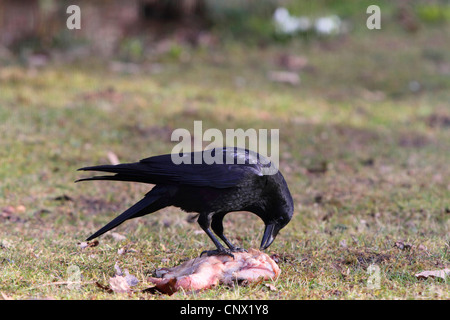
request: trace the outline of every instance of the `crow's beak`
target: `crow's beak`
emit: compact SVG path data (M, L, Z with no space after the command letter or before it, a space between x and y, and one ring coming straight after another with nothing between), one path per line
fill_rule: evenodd
M266 225L260 248L262 250L264 250L270 246L274 240L278 232L278 228L276 228L275 224L269 224L267 225Z

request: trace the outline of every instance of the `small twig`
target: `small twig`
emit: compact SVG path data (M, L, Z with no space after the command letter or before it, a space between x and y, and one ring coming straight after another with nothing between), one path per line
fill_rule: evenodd
M40 284L36 286L28 288L28 290L34 289L38 287L48 286L55 285L65 285L78 284L82 285L87 284L92 284L96 282L97 281L88 281L84 282L78 281L58 281L56 282L52 282L48 283Z
M79 284L91 284L96 282L94 281L88 281L84 282L80 281L57 281L59 282L44 283L46 284L37 285L40 286L57 285L62 285Z

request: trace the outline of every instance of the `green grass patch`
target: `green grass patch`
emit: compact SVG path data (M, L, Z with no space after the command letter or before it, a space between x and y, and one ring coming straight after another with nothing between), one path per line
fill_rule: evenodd
M262 48L230 42L206 50L179 45L181 61L163 56L152 57L152 63L159 63L160 71L129 74L111 71L107 64L91 59L70 65L50 64L36 71L11 64L0 70L0 159L0 235L0 292L14 299L43 298L70 299L449 299L448 281L416 279L415 274L425 270L449 268L450 144L448 73L449 53L448 26L423 29L414 35L401 32L367 32L342 38L268 45ZM287 180L295 201L295 213L292 221L281 233L267 253L277 254L282 274L273 284L277 290L272 291L262 284L230 288L221 286L205 292L180 292L170 297L143 292L149 285L146 279L156 268L174 266L212 246L196 224L187 222L188 215L171 208L126 223L114 230L127 238L119 242L109 235L102 236L97 247L81 249L77 244L140 198L150 187L138 184L107 182L73 184L82 174L76 168L108 162L107 152L114 152L121 161L134 161L153 155L170 152L174 145L169 138L175 128L193 129L193 120L203 120L203 128L275 128L280 129L280 167ZM231 240L245 247L257 247L264 226L256 217L245 212L226 216L225 225ZM295 86L269 81L268 72L285 68L278 61L285 54L305 56L308 67L299 71L300 84ZM138 278L139 283L132 295L110 294L94 283L107 285L117 262ZM68 288L71 266L79 269L82 283L79 288ZM378 266L379 287L368 286L370 265ZM408 249L401 249L395 244L399 241L409 244ZM123 256L117 253L123 248L129 249ZM147 61L139 65L146 71Z

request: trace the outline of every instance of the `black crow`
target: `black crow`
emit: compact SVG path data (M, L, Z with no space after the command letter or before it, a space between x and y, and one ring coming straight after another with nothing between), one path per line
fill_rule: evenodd
M105 180L128 181L155 184L152 190L141 200L89 237L87 241L91 240L116 227L127 220L149 214L168 206L178 207L187 212L198 212L197 222L215 244L217 250L204 251L209 255L214 254L227 254L232 256L232 252L245 250L231 244L223 232L223 218L228 212L247 211L254 213L262 219L265 225L265 229L260 248L264 250L271 245L278 233L291 220L293 213L293 201L289 190L284 178L272 162L255 152L237 148L219 148L197 152L160 155L144 159L134 163L85 167L77 170L115 173L115 175L97 176L77 180L76 182L90 180ZM229 249L225 248L213 234L210 229L227 245Z

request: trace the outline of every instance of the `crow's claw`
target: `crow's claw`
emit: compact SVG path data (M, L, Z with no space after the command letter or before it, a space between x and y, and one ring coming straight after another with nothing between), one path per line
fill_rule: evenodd
M233 252L248 252L246 249L237 247L234 247L230 249L232 253Z
M208 256L221 255L226 255L232 257L234 260L234 255L233 255L231 250L229 249L225 249L225 248L221 250L215 249L217 250L207 250L203 251L200 255L201 257L204 253L205 254Z

